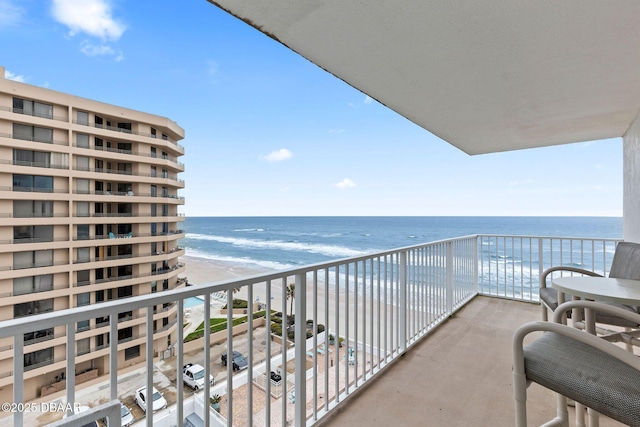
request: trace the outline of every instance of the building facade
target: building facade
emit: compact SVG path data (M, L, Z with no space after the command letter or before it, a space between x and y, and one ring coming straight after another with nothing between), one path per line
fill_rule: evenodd
M185 253L178 242L185 235L181 227L184 218L177 210L185 201L177 193L185 184L178 177L185 167L179 160L185 149L177 142L184 138L184 130L167 118L111 105L5 79L4 68L0 69L0 321L172 289L185 285L184 266L178 258ZM109 373L108 346L111 339L118 339L118 370L145 360L145 309L118 314L118 337L110 337L109 318L98 318L78 323L75 334L76 382L80 383ZM64 389L66 370L66 333L64 328L51 328L43 327L24 335L25 400L41 397ZM154 309L154 355L163 357L171 353L179 322L175 303ZM5 340L0 343L0 400L11 401L13 358L13 340Z

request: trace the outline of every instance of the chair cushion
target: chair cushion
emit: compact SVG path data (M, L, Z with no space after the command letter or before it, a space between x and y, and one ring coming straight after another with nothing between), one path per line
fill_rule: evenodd
M585 405L611 418L631 426L640 427L640 372L624 363L591 346L553 332L547 332L524 348L525 370L527 378L547 388Z
M616 248L609 274L611 278L640 280L640 244L628 242L619 242Z
M544 287L539 290L540 299L545 302L546 305L553 311L557 310L558 304L558 293L556 289L547 287Z

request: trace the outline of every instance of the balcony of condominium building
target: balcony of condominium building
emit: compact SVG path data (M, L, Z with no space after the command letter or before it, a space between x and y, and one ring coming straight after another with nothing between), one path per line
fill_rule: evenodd
M0 324L0 337L21 355L8 368L7 384L13 379L13 398L19 399L25 392L17 381L50 364L63 370L87 359L86 345L103 357L95 381L76 385L74 376L66 376L64 390L29 401L41 403L62 399L90 406L98 419L109 402L125 401L132 405L135 388L155 386L168 400L168 408L154 413L133 411L137 421L155 426L188 425L185 419L197 417L210 425L359 425L399 423L406 425L512 425L514 418L512 390L512 337L517 326L541 318L537 294L540 272L552 265L574 262L607 274L617 239L477 235L418 245L264 275L140 295L131 294L99 304L17 318ZM204 318L209 317L212 300L231 300L237 293L249 301L261 301L241 332L227 328L219 337L205 321L203 337L188 341L177 323L189 313L184 301L197 296L204 299ZM528 392L529 421L538 425L555 415L555 394L534 384ZM205 361L205 375L215 374L216 382L197 392L189 391L182 384L182 365L195 360ZM32 351L34 334L60 336L56 352L47 359ZM239 351L247 358L249 369L235 372L231 364L220 366L220 354ZM307 321L295 322L276 314L287 300L287 286L295 282L293 313ZM157 338L164 331L174 331L177 337L168 353L157 353ZM278 319L291 334L289 342L273 338L270 325ZM130 368L120 350L130 343L143 361ZM214 393L223 396L220 413L204 404ZM31 414L14 414L11 422L31 424ZM102 335L111 330L119 340L107 342ZM602 426L621 425L601 416ZM49 414L48 422L56 422L63 414ZM43 322L55 330L41 332ZM229 324L236 317L229 311L226 316ZM62 336L72 334L71 347ZM40 345L51 345L45 337ZM128 367L127 375L118 372ZM100 345L92 344L100 337Z

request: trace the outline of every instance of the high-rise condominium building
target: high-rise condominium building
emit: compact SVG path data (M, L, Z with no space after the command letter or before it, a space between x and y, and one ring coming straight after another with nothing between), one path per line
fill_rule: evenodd
M0 69L0 321L172 289L184 285L184 267L178 259L185 252L177 245L184 234L181 228L183 218L177 208L185 202L178 192L185 184L178 176L185 166L178 161L185 151L177 142L184 137L184 130L167 118L115 106L5 79L4 68ZM24 396L27 400L64 390L66 375L75 374L77 384L107 374L109 369L108 348L110 340L118 339L118 369L130 366L145 358L145 308L118 314L117 337L110 337L109 318L97 318L77 324L75 335L76 368L74 373L65 372L66 334L64 327L49 327L45 324L24 336ZM154 308L154 352L159 358L170 354L179 323L175 303ZM4 403L12 401L13 340L0 340L0 398Z

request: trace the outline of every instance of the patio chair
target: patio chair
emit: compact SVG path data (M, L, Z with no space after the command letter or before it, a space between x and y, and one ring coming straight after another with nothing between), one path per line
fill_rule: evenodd
M640 323L640 315L619 307L591 301L572 301L562 304L553 316L556 323L543 321L528 323L520 327L513 336L513 364L515 412L517 427L527 427L526 400L526 388L532 381L558 393L557 406L557 417L545 425L568 426L567 398L629 426L640 427L640 358L618 346L589 333L559 323L563 313L574 308L589 308L627 319L631 322ZM544 335L524 347L523 342L528 333L544 330ZM592 419L598 416L591 412Z
M640 280L640 244L628 242L620 242L617 246L613 258L609 276L611 278ZM603 276L590 270L566 266L556 266L548 269L543 272L540 278L540 283L539 292L542 310L542 320L548 321L548 310L555 311L558 305L558 294L557 290L546 286L547 277L553 272L562 271L577 273L597 277ZM596 323L618 326L628 328L636 328L640 327L637 322L627 320L618 316L608 314L597 310L596 315ZM622 308L634 313L640 313L640 307L612 304L620 308Z

